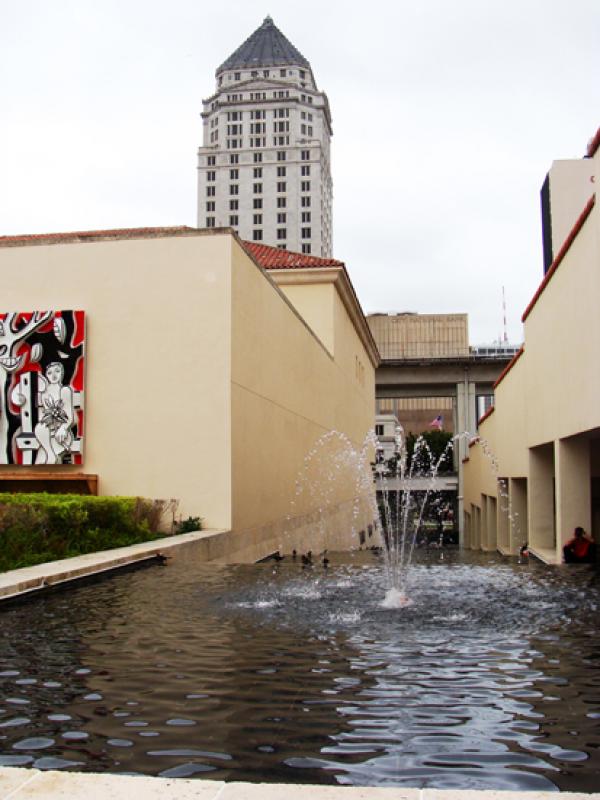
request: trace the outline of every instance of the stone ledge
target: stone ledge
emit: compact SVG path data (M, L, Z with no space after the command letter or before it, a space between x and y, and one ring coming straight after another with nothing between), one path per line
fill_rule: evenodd
M226 535L228 531L214 530L181 534L110 550L96 552L10 571L0 574L0 601L13 598L74 580L133 565L158 555L176 557L178 549L192 547L206 551L211 541Z
M452 789L446 790L402 788L384 788L283 784L258 784L136 776L50 771L21 768L0 768L0 800L24 800L42 797L46 800L128 800L132 797L140 797L146 800L525 800L556 800L556 791L485 791ZM600 794L561 793L561 800L600 800Z

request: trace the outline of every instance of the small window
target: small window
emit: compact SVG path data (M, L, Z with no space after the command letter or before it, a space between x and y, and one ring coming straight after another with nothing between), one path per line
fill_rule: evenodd
M234 80L237 81L241 80L241 73L239 72L235 72L234 75Z
M253 156L254 163L261 163L263 159L263 157L262 153L254 153Z
M384 434L384 425L380 424L379 424L375 426L375 432L376 436L383 436Z
M210 182L215 181L215 171L208 171L207 174L207 181L209 181Z
M253 208L256 209L262 209L263 207L263 202L262 198L254 198L253 203Z
M253 231L253 240L256 241L262 241L263 235L262 229L256 229L254 230Z
M278 166L277 169L277 176L280 177L285 177L286 175L286 167L284 166Z
M284 151L278 151L277 154L277 161L285 161L286 159L286 152Z
M310 151L308 150L302 150L301 153L301 159L304 160L309 160L310 158Z
M277 182L277 192L281 193L286 191L286 182L284 181L279 181L281 182Z
M230 179L233 180L238 180L239 178L239 171L236 167L236 169L230 169Z
M214 212L215 210L215 201L210 201L206 202L206 212Z
M239 185L235 184L231 184L229 188L229 191L230 195L238 195L239 193Z
M239 207L239 202L236 198L235 200L230 200L229 203L229 207L230 211L237 211Z
M301 234L302 238L310 238L311 236L311 228L302 228L301 230Z
M210 166L215 166L216 162L216 158L213 154L213 156L208 156L207 159L207 165Z
M216 193L216 187L213 185L206 187L206 195L209 197L214 197Z
M286 208L287 203L286 201L286 197L277 197L277 208Z
M287 215L284 211L284 213L278 213L277 216L277 223L280 224L285 224L287 220Z
M310 254L311 252L311 245L307 243L303 243L302 246L302 253L305 254Z
M208 228L215 227L215 218L211 216L206 218L206 227Z
M230 164L238 164L239 162L239 155L237 154L230 154Z
M262 183L254 183L253 186L253 193L256 194L262 193L263 188Z
M239 223L239 219L238 215L231 215L229 218L229 222L230 226L237 226Z
M279 228L281 229L277 229L277 239L279 240L283 240L287 238L286 232L286 228Z

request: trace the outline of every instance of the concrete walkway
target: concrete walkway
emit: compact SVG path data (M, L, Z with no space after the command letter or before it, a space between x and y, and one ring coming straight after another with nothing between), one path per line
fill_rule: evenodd
M160 555L174 558L183 548L187 549L204 550L209 543L228 533L229 531L211 530L177 535L105 551L96 552L10 571L0 574L0 601L34 592L77 579L133 565Z
M560 796L561 800L600 800L600 794L541 792L534 791L504 792L489 791L351 787L287 784L259 784L133 776L31 770L20 768L0 768L0 800L25 800L29 798L42 798L46 800L130 800L135 797L144 800L555 800Z

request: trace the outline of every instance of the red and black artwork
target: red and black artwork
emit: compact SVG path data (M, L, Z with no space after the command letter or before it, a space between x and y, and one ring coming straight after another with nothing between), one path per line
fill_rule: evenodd
M85 316L83 311L64 311L0 312L0 464L26 465L41 464L83 464L84 332Z

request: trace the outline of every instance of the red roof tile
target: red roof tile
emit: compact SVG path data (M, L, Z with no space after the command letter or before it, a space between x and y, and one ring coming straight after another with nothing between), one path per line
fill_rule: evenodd
M592 210L595 204L595 194L592 195L567 237L545 275L537 290L522 316L522 322L526 322L525 321L562 261L570 248Z
M478 425L480 424L488 418L494 412L495 408L492 404L487 410L479 419L478 421Z
M252 257L265 269L298 269L334 267L344 267L344 262L330 258L325 258L293 252L255 242L242 241L243 246Z
M512 368L524 352L524 344L511 360L500 374L493 386L494 390L496 388Z
M588 144L587 149L587 156L591 158L595 155L596 151L600 148L600 129L599 127L594 136Z

